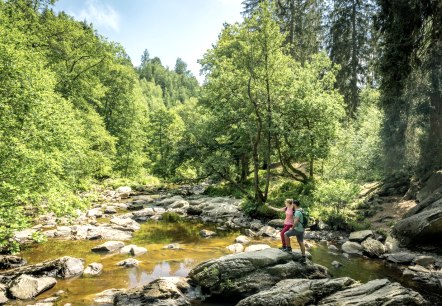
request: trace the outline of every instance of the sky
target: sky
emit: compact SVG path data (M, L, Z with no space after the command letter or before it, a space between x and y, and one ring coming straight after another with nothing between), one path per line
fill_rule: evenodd
M148 50L151 58L158 56L164 65L173 70L177 57L181 58L188 64L188 68L201 82L202 78L199 74L200 66L197 62L216 41L221 30L224 22L231 23L243 20L241 14L242 9L241 0L58 0L55 5L54 11L64 11L78 20L93 23L98 32L112 41L121 43L126 50L135 66L139 66L141 56L144 50Z

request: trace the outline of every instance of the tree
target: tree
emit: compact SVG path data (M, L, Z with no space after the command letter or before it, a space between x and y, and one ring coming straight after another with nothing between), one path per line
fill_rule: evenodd
M329 23L330 32L328 36L327 43L331 58L334 63L339 64L341 68L337 77L337 86L345 98L347 105L347 113L352 117L354 117L360 102L359 99L360 88L367 84L373 84L372 72L374 68L369 66L372 62L372 58L376 48L377 42L372 20L377 8L373 1L351 0L334 0L330 10Z

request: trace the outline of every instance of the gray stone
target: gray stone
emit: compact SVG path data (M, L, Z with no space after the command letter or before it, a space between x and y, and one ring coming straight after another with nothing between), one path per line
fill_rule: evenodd
M308 305L315 305L319 299L332 294L338 291L346 289L357 283L352 279L347 277L343 277L345 278L312 280L310 279L289 279L280 281L273 287L250 296L240 301L236 306L250 306L287 305L299 306Z
M140 261L137 260L133 258L129 258L121 261L117 263L118 266L131 267L138 266L140 262Z
M169 244L163 247L163 249L172 249L177 250L182 249L180 245L181 244L175 243L171 243L173 244Z
M11 255L0 255L0 270L10 269L13 268L25 265L26 263L26 259L25 261L22 257Z
M385 247L381 242L372 238L368 238L361 243L361 244L365 253L370 256L373 257L379 257L385 253L386 252Z
M247 236L242 235L238 236L235 240L235 242L243 244L247 244L251 242L251 241Z
M113 252L119 250L124 247L125 244L123 242L119 241L108 241L104 243L91 249L94 252Z
M257 233L250 229L245 229L244 234L245 232L245 235L251 238L254 238L258 236Z
M113 223L112 228L120 230L136 231L140 229L141 225L132 219L128 218L115 217L110 220L110 222L112 225Z
M100 304L109 304L113 305L114 303L114 296L117 294L125 291L125 289L109 289L95 295L94 302Z
M422 202L424 201L430 196L438 189L442 186L442 171L438 171L434 173L433 173L429 178L424 184L424 185L418 192L416 196L416 198L418 202Z
M111 206L108 206L106 207L104 212L107 214L115 214L117 213L117 209L116 211L115 207Z
M200 231L200 236L205 237L205 238L215 236L216 234L215 232L205 229L204 229Z
M86 269L85 269L83 273L86 275L95 276L101 274L103 270L103 265L100 263L90 263Z
M400 264L408 264L412 262L416 256L415 254L407 252L401 252L397 253L387 254L387 260L393 262Z
M138 256L143 254L147 252L147 249L143 247L140 247L132 244L130 245L124 246L120 251L121 254L130 254L133 256Z
M424 267L428 267L435 264L436 261L434 257L433 256L429 256L421 255L423 256L418 256L413 259L413 263L420 265Z
M29 228L31 229L26 229L19 231L15 232L13 239L18 242L20 243L24 243L32 241L32 235L38 231L35 229Z
M71 227L69 226L61 226L57 227L55 234L56 237L70 237L72 232Z
M269 245L265 244L252 244L254 245L247 246L244 251L245 252L252 252L259 251L271 248Z
M268 222L268 225L274 227L280 227L280 228L284 227L284 221L286 220L280 219L273 219Z
M103 213L101 209L97 208L92 208L94 209L90 209L86 214L87 217L94 217L99 218L103 216Z
M361 305L379 306L386 305L426 305L426 302L421 295L414 291L406 288L397 283L392 283L386 279L377 279L379 280L374 280L362 285L346 289L342 291L339 291L321 300L317 305Z
M260 236L274 237L278 237L279 235L279 231L278 231L274 228L270 226L264 226L258 231L257 235Z
M193 282L209 292L213 295L221 295L224 297L245 297L265 289L269 288L281 280L293 277L300 278L324 278L328 276L327 268L319 265L313 264L309 261L305 263L300 263L301 255L297 253L289 253L273 248L252 252L233 254L207 261L198 265L190 271L189 276Z
M342 263L341 263L337 261L333 261L331 264L333 267L338 268L342 266Z
M334 252L335 252L335 253L339 251L339 249L334 245L329 245L328 248L329 251Z
M132 188L128 186L120 186L116 191L122 199L129 198L131 191L132 193Z
M70 278L78 276L82 274L84 270L84 263L83 259L75 258L66 256L64 259L63 266L62 270L63 278Z
M0 283L0 304L4 304L8 302L7 293L7 289L6 285Z
M114 305L140 305L163 306L187 306L192 304L192 301L202 300L203 298L201 292L197 289L189 285L186 278L181 277L164 277L157 279L146 285L117 293L114 300Z
M51 277L45 277L37 278L30 276L26 275L22 275L12 281L9 288L9 292L13 298L25 300L30 299L35 297L45 291L53 287L57 282L55 278Z
M235 253L240 253L244 251L244 247L243 244L239 243L235 243L235 244L230 245L226 247L230 252Z
M362 255L363 249L363 248L360 244L355 242L347 241L341 247L342 251L349 254L353 254Z
M373 232L370 230L361 230L363 231L358 231L350 233L349 240L355 242L361 242L368 238L369 237L373 237Z
M389 235L389 237L388 235L385 242L385 246L386 252L391 253L397 252L399 249L399 241L395 238Z
M153 208L149 207L148 207L141 210L135 211L133 212L133 216L137 218L144 217L150 217L156 214Z

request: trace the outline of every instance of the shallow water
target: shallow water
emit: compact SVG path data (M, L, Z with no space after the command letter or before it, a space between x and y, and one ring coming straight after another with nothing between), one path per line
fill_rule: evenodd
M143 224L140 230L136 232L132 240L124 243L138 245L148 249L147 253L135 258L141 261L139 267L129 268L116 267L117 262L131 256L116 254L104 255L91 252L90 249L104 241L81 241L51 240L42 244L30 246L20 254L31 264L68 255L85 259L85 266L93 262L103 263L104 270L101 275L94 277L81 277L69 280L60 280L55 287L39 296L38 300L53 296L59 289L66 292L57 305L68 303L75 305L95 305L93 301L94 295L110 288L131 288L148 283L156 278L166 276L186 276L190 270L200 262L225 255L229 253L226 249L240 233L236 231L226 232L216 230L214 225L186 222L180 223L148 222ZM326 266L334 277L348 276L362 282L366 282L374 279L385 278L396 281L425 293L425 289L403 278L400 269L396 266L383 261L357 257L346 258L340 254L336 255L328 252L326 245L319 244L310 250L314 262ZM199 234L200 229L207 229L216 231L218 236L210 238L202 238ZM279 240L263 239L253 241L253 243L266 243L276 248L279 244ZM169 243L179 243L182 249L176 250L162 248ZM204 305L216 306L223 305L234 305L231 303L222 303L222 301L215 301ZM330 264L335 259L344 265L337 269ZM16 302L16 306L30 304Z

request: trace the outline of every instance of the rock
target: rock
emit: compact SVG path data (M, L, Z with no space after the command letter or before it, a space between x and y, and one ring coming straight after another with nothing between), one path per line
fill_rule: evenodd
M147 249L143 247L139 247L135 245L131 244L131 245L124 246L120 251L121 254L130 254L133 256L138 256L143 254L147 252Z
M411 270L415 272L426 273L430 273L430 270L427 269L422 266L418 265L414 265L416 266L409 266L408 269Z
M129 258L121 261L117 263L118 266L131 267L138 266L140 262L140 261L137 260L133 258Z
M129 198L130 196L131 191L132 193L132 188L128 186L120 186L116 191L119 195L121 199Z
M381 242L372 238L368 238L361 243L361 244L365 253L369 256L374 257L379 257L385 253L386 252L385 247Z
M116 294L126 291L123 289L109 289L95 295L94 302L98 303L99 304L109 304L114 305L114 297Z
M342 291L339 291L321 300L317 305L368 305L372 306L391 305L426 305L426 302L419 293L404 287L397 283L392 283L386 279L377 279L379 280L374 280L362 285L346 289Z
M362 255L363 248L360 244L355 242L347 241L341 247L342 251L349 254L353 254Z
M387 236L385 243L385 248L386 252L391 253L397 252L399 249L399 241L395 238L391 236Z
M243 244L239 243L235 243L235 244L230 245L226 247L230 252L236 253L240 253L244 251L244 247Z
M334 253L336 253L340 250L334 245L329 245L328 248L328 250Z
M267 223L269 226L283 228L284 226L284 221L286 220L280 219L274 219L272 220L271 220Z
M102 239L107 240L121 240L119 241L130 240L132 237L132 233L131 231L115 229L113 228L102 226L98 226L100 227L92 227L88 230L86 238L90 240Z
M245 235L251 238L254 238L258 236L257 233L250 229L245 229L244 234L245 232Z
M114 300L114 305L140 305L163 306L178 306L191 305L191 302L203 299L201 292L197 289L189 285L187 279L180 277L163 277L158 279L157 279L146 285L117 293Z
M273 287L248 297L240 301L236 306L257 306L280 305L316 305L319 300L324 297L332 294L338 291L346 289L357 283L353 279L346 277L345 278L312 280L308 279L289 279L280 281Z
M358 231L350 233L349 240L353 242L361 242L368 238L373 236L373 232L370 230L365 230L361 231Z
M103 215L103 213L101 209L97 208L94 208L87 211L86 216L88 217L92 217L101 218Z
M168 208L171 209L185 209L189 208L189 202L183 199L184 200L180 200L173 202L174 203L168 205Z
M133 216L136 218L145 217L150 217L156 214L153 208L149 207L146 208L142 208L144 209L136 211L133 212Z
M20 231L15 232L13 239L21 244L32 241L32 235L38 231L35 229L25 229Z
M430 244L438 239L442 234L442 198L439 204L433 208L424 210L416 214L401 220L394 225L392 233L400 242L401 246L407 246L426 243L426 244Z
M83 259L81 259L70 257L65 257L65 258L62 271L63 277L64 278L70 278L78 276L82 274L84 270L84 263Z
M203 210L198 206L189 206L187 210L187 214L193 216L198 216L202 214Z
M235 242L243 244L247 244L251 242L251 241L247 236L242 235L238 236L235 240Z
M422 202L424 201L430 196L438 189L442 186L442 171L438 171L434 173L425 181L425 182L423 186L417 193L416 198L418 202Z
M216 234L215 232L205 229L204 229L200 231L200 236L205 237L205 238L215 236Z
M110 220L111 225L112 224L113 224L112 228L120 230L136 231L140 229L141 225L132 219L128 218L115 217Z
M56 237L70 237L72 232L71 227L67 226L61 226L57 227L55 234Z
M135 211L144 209L144 205L143 203L139 203L133 202L129 204L128 203L127 208L128 210Z
M408 264L412 262L416 256L417 255L407 252L401 252L397 253L387 254L387 260L393 262L400 264Z
M25 265L27 263L26 262L22 257L11 255L0 255L0 270L10 269L13 268Z
M263 226L262 222L260 221L262 220L255 219L250 222L250 229L254 231L259 231Z
M333 261L331 264L333 267L338 268L342 266L342 264L341 263L337 261Z
M101 274L103 270L103 265L99 263L90 263L86 269L85 269L83 273L86 275L95 276Z
M433 256L429 256L421 255L423 256L418 256L413 259L413 263L420 265L424 267L428 267L435 264L436 261L434 257Z
M264 226L258 231L257 235L260 236L277 237L279 236L279 231L278 231L274 228L270 226Z
M21 275L12 281L9 288L9 292L13 298L24 300L31 299L35 297L45 291L53 287L57 282L55 278L51 277L45 277L37 278L27 275Z
M182 249L180 245L181 244L175 243L171 243L173 244L169 244L163 247L163 249L173 249L177 250Z
M244 252L250 252L259 251L271 248L269 245L265 244L253 244L255 245L251 245L245 248Z
M125 244L123 242L119 241L108 241L104 243L91 249L94 252L113 252L118 250L124 247Z
M319 265L313 264L309 261L304 264L299 262L301 258L300 254L286 252L273 248L252 252L233 254L214 259L201 263L189 272L189 276L192 282L202 287L203 291L206 291L215 296L223 295L223 298L240 297L245 297L258 292L269 288L278 282L291 277L302 278L324 278L328 276L327 268Z
M117 209L116 211L115 207L111 206L108 206L106 207L104 212L107 214L115 214L117 213Z
M6 285L0 283L0 304L4 304L8 302L7 293L7 289Z

